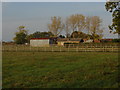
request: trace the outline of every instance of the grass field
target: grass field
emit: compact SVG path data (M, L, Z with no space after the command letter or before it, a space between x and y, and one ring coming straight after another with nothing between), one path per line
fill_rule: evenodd
M3 52L3 88L18 88L67 88L118 88L118 78L118 66L119 68L118 59L118 53L108 52Z

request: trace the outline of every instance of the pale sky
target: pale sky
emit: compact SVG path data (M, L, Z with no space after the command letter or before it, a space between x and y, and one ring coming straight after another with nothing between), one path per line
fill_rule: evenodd
M105 2L109 0L107 0L0 0L3 2Z
M82 14L86 16L99 16L103 21L102 25L105 29L104 30L104 38L116 38L119 36L112 34L110 34L108 28L108 24L109 26L112 22L112 17L110 13L105 10L105 2L70 2L61 2L57 3L53 2L33 2L3 2L2 5L2 17L3 21L2 22L3 26L2 31L3 31L2 35L2 40L6 41L10 41L13 39L14 35L14 34L17 30L17 27L21 25L25 25L27 27L25 28L29 30L29 33L32 33L36 31L48 31L47 24L50 23L50 18L53 16L58 16L62 17L63 20L67 17L73 14Z
M0 1L0 41L2 41L2 3Z

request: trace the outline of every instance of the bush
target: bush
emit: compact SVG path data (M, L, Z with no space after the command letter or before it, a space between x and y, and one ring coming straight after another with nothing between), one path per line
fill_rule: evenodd
M113 39L112 42L116 42L119 43L120 41L120 39Z

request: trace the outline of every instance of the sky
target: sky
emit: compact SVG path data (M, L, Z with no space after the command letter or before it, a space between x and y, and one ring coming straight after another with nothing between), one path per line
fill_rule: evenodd
M65 18L73 14L82 14L86 16L99 16L102 20L102 27L104 28L104 32L103 33L104 37L102 38L117 38L118 36L119 35L111 34L110 35L109 30L108 25L112 24L112 15L108 12L106 11L105 6L105 2L3 2L2 5L2 40L5 41L11 41L15 35L15 32L19 31L16 28L22 25L26 26L27 31L28 29L29 34L35 32L35 31L39 31L43 32L44 31L48 31L47 24L51 23L50 22L51 17L55 16L59 16L62 17L63 22Z
M2 0L0 1L7 2L105 2L110 0Z
M0 1L0 41L2 41L2 3Z

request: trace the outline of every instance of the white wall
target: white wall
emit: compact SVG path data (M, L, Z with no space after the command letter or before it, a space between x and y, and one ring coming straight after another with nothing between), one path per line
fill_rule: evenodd
M40 40L30 40L30 46L39 47L44 47L49 46L49 39L42 39Z

